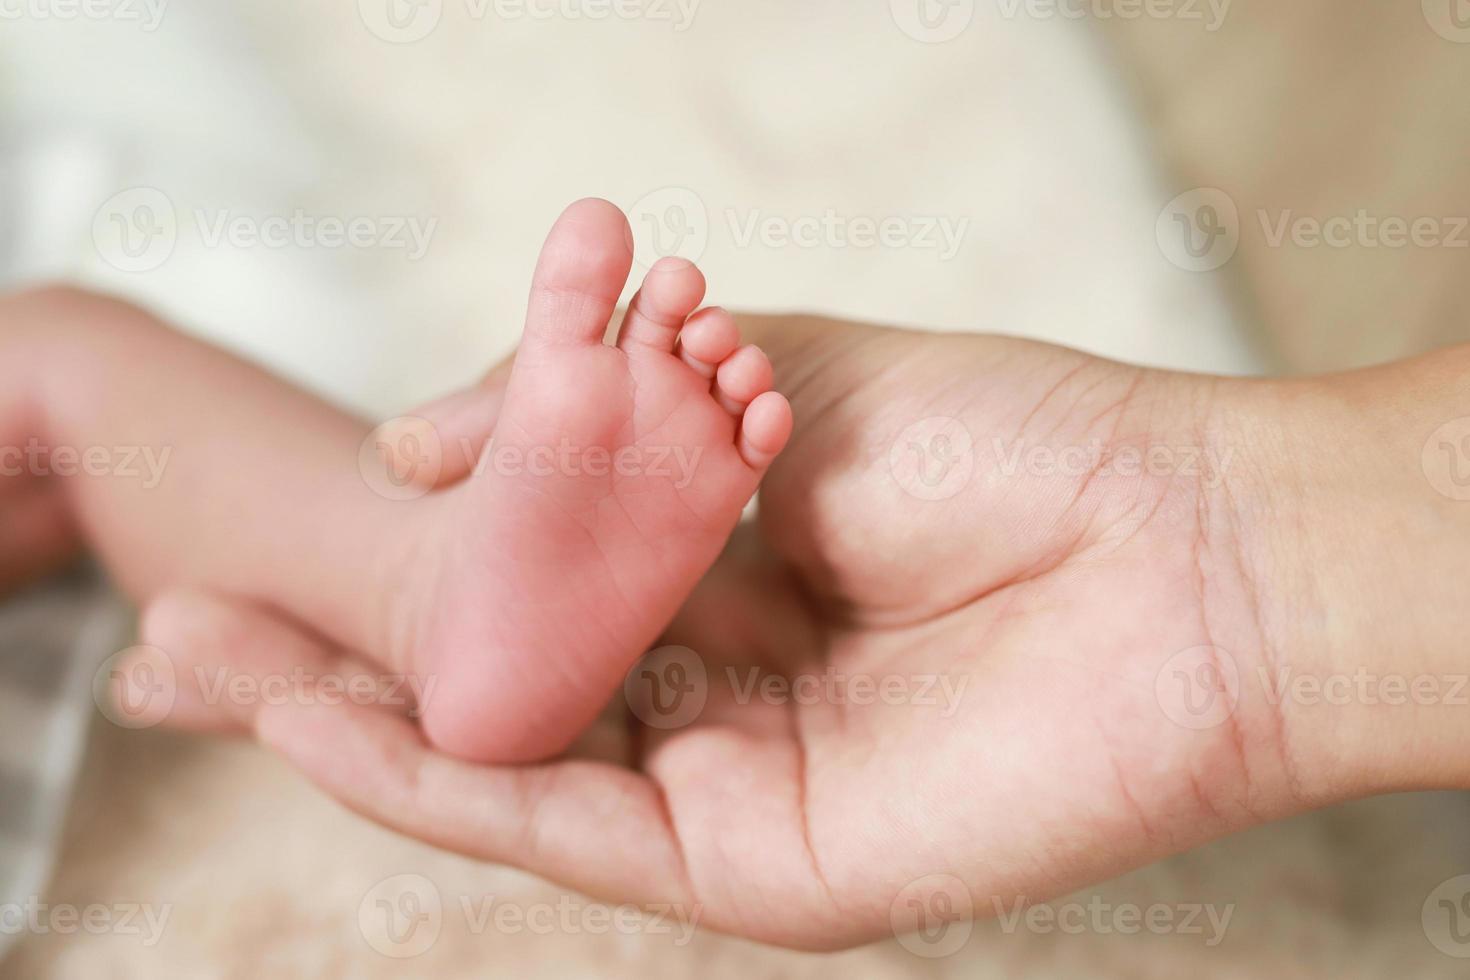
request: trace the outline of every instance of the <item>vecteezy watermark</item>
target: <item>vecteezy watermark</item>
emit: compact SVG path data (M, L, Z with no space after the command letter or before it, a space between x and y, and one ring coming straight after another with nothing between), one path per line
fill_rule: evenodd
M1210 903L1154 903L1144 906L1131 903L1112 903L1094 894L1085 902L1048 903L1029 905L1025 897L1018 897L1009 903L993 896L991 902L1002 932L1008 935L1021 931L1042 935L1057 934L1136 935L1140 934L1196 936L1209 948L1216 947L1224 940L1235 910L1235 904L1217 905Z
M1010 20L1021 18L1040 20L1075 20L1090 19L1104 21L1172 20L1186 23L1199 22L1207 33L1219 31L1227 18L1234 0L996 0L1003 18Z
M381 40L396 44L408 44L423 40L436 30L443 16L443 0L358 0L359 17L368 31Z
M660 258L678 256L693 262L700 259L717 230L737 249L762 248L770 250L868 250L913 251L933 254L941 263L957 257L966 240L972 220L964 216L898 213L876 214L846 212L830 207L795 213L774 213L761 208L721 208L718 221L712 222L709 208L699 194L686 187L663 187L642 196L628 211L634 235L636 262L648 269Z
M112 266L124 272L147 272L161 267L171 257L183 232L191 232L203 248L266 249L378 250L403 253L409 261L418 261L426 255L438 226L438 218L404 214L318 215L299 208L287 214L240 213L229 209L192 208L189 221L183 223L171 199L158 188L138 187L120 192L101 204L93 220L93 240L99 255Z
M1470 417L1462 417L1445 423L1435 430L1426 441L1421 454L1422 469L1430 485L1441 495L1456 501L1470 501Z
M1421 454L1421 465L1426 478L1433 489L1444 497L1461 502L1470 501L1470 417L1462 417L1446 423L1435 430L1426 441Z
M757 702L778 706L811 706L823 704L859 707L878 705L936 709L941 717L949 719L957 712L970 680L968 674L957 678L942 674L877 674L841 671L834 667L789 676L766 671L758 666L743 667L725 666L722 676L734 703L744 706ZM708 701L711 677L708 668L697 652L682 646L664 646L650 652L629 671L624 682L624 696L634 716L653 729L671 730L688 726L698 720Z
M269 249L375 249L404 252L409 261L419 261L426 254L438 225L438 218L388 214L340 216L311 214L299 208L287 215L255 215L235 213L227 209L195 209L192 213L202 242L208 249L225 245L237 249L261 247Z
M414 874L401 874L379 881L362 897L358 909L358 932L373 950L385 956L400 959L408 959L423 955L437 943L444 925L444 903L438 888L427 878Z
M46 444L32 437L24 446L0 446L0 478L34 477L41 478L53 477L68 478L74 477L113 478L139 482L144 490L156 489L162 483L172 452L172 447L128 446L77 446Z
M178 694L178 678L172 659L161 649L148 645L140 645L120 651L108 658L93 675L93 699L102 715L118 726L129 729L151 728L161 723L172 713Z
M1236 253L1240 240L1239 210L1230 194L1217 188L1203 187L1184 192L1170 201L1159 214L1155 228L1157 244L1165 258L1179 268L1192 272L1209 272L1223 267Z
M809 706L823 704L863 707L872 705L930 707L939 709L940 717L948 719L957 711L970 680L969 674L958 678L945 674L893 674L847 673L830 666L818 673L805 673L789 676L767 672L756 666L741 669L731 666L724 670L736 703L744 705L757 701L767 704Z
M169 0L0 0L0 22L24 20L62 22L87 21L108 21L136 24L144 33L153 33L161 25Z
M975 468L974 440L965 424L958 419L946 416L934 416L919 420L905 427L891 443L888 458L889 472L897 484L908 494L922 500L931 501L947 500L959 494L969 483Z
M658 648L648 653L628 671L624 683L624 697L633 715L650 728L668 731L688 726L698 719L707 704L709 693L709 677L707 667L698 653L687 647L672 645Z
M737 248L745 249L754 244L770 249L877 249L933 252L941 263L952 260L962 247L970 225L969 217L922 215L847 215L829 207L820 213L792 215L769 214L759 209L740 210L728 207L723 213L731 238Z
M1470 0L1421 0L1422 11L1427 22L1433 31L1441 37L1452 42L1463 44L1470 44Z
M935 959L951 956L963 949L973 933L975 908L971 892L962 880L951 874L940 873L923 876L907 883L889 904L890 927L899 944L911 953L924 958Z
M696 263L703 255L710 241L710 222L708 210L702 198L690 188L672 186L658 189L644 195L633 204L628 213L634 237L635 260L643 269L648 269L661 258L677 256Z
M433 675L312 673L298 666L286 672L251 675L237 673L227 668L208 668L197 665L191 673L202 702L210 706L229 705L237 706L326 705L382 706L404 709L408 717L420 717L426 711L439 679Z
M674 903L612 906L582 901L565 894L552 901L527 901L487 895L460 895L447 902L437 886L428 878L415 874L400 874L374 884L358 905L359 932L373 950L390 958L407 959L423 955L435 945L449 917L457 915L469 933L478 937L492 932L504 935L611 935L666 938L677 948L691 943L703 911L702 906Z
M1470 959L1470 875L1459 875L1441 883L1426 897L1421 910L1421 923L1425 936L1438 951L1449 957L1460 959Z
M1288 702L1308 707L1317 706L1342 707L1352 705L1400 707L1454 706L1459 707L1470 705L1470 674L1422 674L1418 675L1380 674L1360 667L1350 673L1338 672L1324 675L1298 671L1290 664L1271 671L1263 667L1258 668L1259 680L1268 700L1273 706Z
M445 460L443 442L436 427L425 418L404 416L386 421L367 435L359 446L358 459L359 471L366 485L374 492L388 500L402 501L419 499L432 490L443 471Z
M92 231L94 245L102 259L121 271L133 273L150 271L164 265L176 248L179 232L177 214L169 197L157 188L136 187L115 194L101 205L94 216Z
M1266 246L1275 249L1289 244L1297 248L1366 249L1470 249L1470 216L1416 216L1382 215L1361 207L1351 215L1339 215L1323 218L1297 214L1289 208L1273 213L1265 209L1258 210L1257 216Z
M465 18L475 23L493 20L500 22L533 21L636 21L668 25L678 34L692 28L701 0L461 0ZM407 44L423 40L438 28L444 16L444 0L358 0L359 15L367 30L381 40L395 44Z
M661 445L579 446L564 438L555 444L525 446L491 442L481 446L464 437L454 447L460 454L464 469L475 479L489 473L508 478L627 479L638 477L665 480L676 490L684 490L694 482L705 447ZM405 416L384 423L367 436L359 446L358 467L367 486L390 500L412 500L427 494L445 468L445 446L435 426L424 418Z
M1400 250L1405 249L1470 249L1470 216L1392 215L1361 208L1352 213L1322 217L1299 214L1292 209L1261 209L1255 211L1262 242L1267 248ZM1229 262L1238 249L1242 233L1240 210L1232 197L1218 188L1198 188L1178 196L1162 210L1155 229L1159 247L1168 260L1182 269L1199 272L1215 270Z
M890 0L890 13L897 27L910 38L924 43L935 44L947 42L960 36L970 25L974 19L976 11L976 0Z
M172 904L155 905L142 903L87 904L81 906L65 903L48 904L33 896L26 901L17 903L0 903L0 935L12 936L33 935L79 935L137 937L144 948L152 948L160 942L166 930L173 911Z
M540 445L528 447L491 443L481 455L472 474L478 476L490 471L502 477L518 478L525 476L541 479L557 477L571 478L650 477L668 480L675 489L683 490L692 484L703 456L704 446L626 445L613 449L603 446L578 446L563 438L556 446Z
M1220 453L1211 447L1155 444L1146 446L1108 446L1098 437L1085 444L1055 447L1043 444L1030 445L1024 440L1009 441L996 436L991 446L1000 476L1011 478L1021 475L1043 478L1095 478L1182 477L1199 480L1209 490L1220 487L1234 458L1233 446Z
M1206 645L1182 650L1169 658L1158 671L1155 678L1156 701L1167 718L1182 727L1193 730L1205 730L1215 728L1227 722L1234 713L1240 697L1240 673L1234 657L1222 648Z
M297 665L286 671L242 674L225 667L198 666L183 675L191 681L194 696L208 706L267 707L287 705L380 706L404 709L410 717L420 717L426 709L438 684L436 675L311 672ZM151 728L166 721L178 700L180 675L171 656L156 646L138 645L109 657L94 675L93 694L100 712L112 722L127 729Z

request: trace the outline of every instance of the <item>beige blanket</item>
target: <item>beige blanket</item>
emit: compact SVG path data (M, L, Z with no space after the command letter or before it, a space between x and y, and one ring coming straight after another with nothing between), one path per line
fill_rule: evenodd
M1416 21L1304 2L1295 14L1236 9L1215 34L1184 22L1110 22L1109 35L1159 128L1149 131L1126 110L1127 95L1091 26L1010 3L957 3L948 19L916 20L912 3L699 4L686 31L645 14L631 19L475 17L481 5L445 0L434 28L415 44L386 43L374 2L317 4L198 2L166 12L155 32L122 22L18 22L2 37L14 131L87 146L104 196L140 184L165 192L175 211L177 244L166 262L143 273L122 273L97 253L86 225L55 255L54 269L122 290L361 409L387 414L467 379L510 347L538 236L568 198L595 192L636 211L642 234L686 232L710 274L713 301L746 308L799 308L949 329L998 330L1047 337L1127 359L1212 370L1250 371L1256 362L1220 287L1265 298L1261 348L1297 366L1364 358L1405 344L1333 337L1323 326L1353 297L1366 308L1378 296L1357 266L1382 257L1292 256L1291 276L1247 233L1238 256L1214 276L1185 271L1158 234L1168 200L1197 184L1227 183L1247 215L1279 178L1287 201L1306 186L1338 188L1334 206L1354 199L1343 172L1378 143L1328 109L1334 81L1359 70L1392 81L1405 106L1449 92L1425 79L1426 65L1466 54ZM1162 977L1456 975L1420 927L1421 904L1440 880L1469 869L1461 797L1404 797L1363 804L1243 835L1073 897L1077 909L1230 908L1225 933L1130 934L1106 924L1072 931L985 923L953 957L924 960L894 942L831 957L793 955L715 936L596 931L583 900L510 871L479 866L388 835L339 810L254 747L115 730L99 724L48 903L169 908L169 925L153 946L132 935L27 934L2 970L14 976L768 976ZM428 251L236 247L210 240L220 214L290 215L299 208L313 215L437 218ZM376 953L364 921L377 883L405 872L428 877L445 903L437 942L406 963ZM481 928L487 898L523 911L571 907L571 929ZM897 248L855 245L854 222L898 217L909 235ZM791 240L812 223L846 231L811 248ZM1162 180L1149 143L1161 142L1184 177ZM1434 150L1426 131L1400 119L1421 161ZM1289 117L1281 89L1316 111ZM1401 66L1362 65L1369 50ZM1360 81L1348 93L1365 99L1380 90ZM1304 131L1322 145L1303 160Z

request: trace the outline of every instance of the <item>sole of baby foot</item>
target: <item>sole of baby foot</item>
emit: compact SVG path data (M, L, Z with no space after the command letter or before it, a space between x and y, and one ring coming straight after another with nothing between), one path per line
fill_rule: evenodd
M648 271L627 312L615 347L602 340L632 266L631 235L624 215L607 201L585 200L570 206L552 229L535 272L525 330L492 441L475 474L444 495L419 608L413 661L433 691L423 708L425 733L438 749L474 761L518 764L560 753L617 693L629 668L651 647L728 540L761 479L790 437L793 419L786 399L773 390L770 362L756 347L741 347L733 319L720 308L697 309L705 294L704 277L691 262L663 258Z

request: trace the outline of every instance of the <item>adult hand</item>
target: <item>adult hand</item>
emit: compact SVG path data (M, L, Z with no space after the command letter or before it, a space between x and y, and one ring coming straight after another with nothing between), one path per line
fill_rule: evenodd
M61 480L52 477L78 472L86 447L67 446L45 447L34 437L37 406L31 403L25 385L7 384L0 386L0 597L17 587L56 571L79 554L80 538L69 515ZM0 336L8 336L18 321L47 317L68 300L64 290L37 290L26 293L9 295L0 300ZM12 369L27 370L27 363L14 364Z
M1322 699L1338 676L1454 678L1459 613L1455 578L1470 507L1454 499L1461 443L1448 428L1442 458L1431 435L1465 404L1465 350L1360 375L1306 382L1243 382L1150 372L1031 342L776 319L741 324L770 354L797 415L797 434L763 488L760 521L743 529L668 632L667 647L642 664L571 758L526 768L474 767L431 752L402 708L300 703L239 708L235 717L345 804L390 827L468 855L519 866L610 900L695 906L706 925L790 947L837 948L926 924L924 915L986 914L1041 900L1245 827L1351 797L1396 789L1467 785L1462 716L1447 698L1395 701L1381 689ZM371 674L374 669L261 610L214 597L170 596L148 614L145 638L179 661L268 676L306 661L317 674ZM211 712L185 699L177 721L199 725Z

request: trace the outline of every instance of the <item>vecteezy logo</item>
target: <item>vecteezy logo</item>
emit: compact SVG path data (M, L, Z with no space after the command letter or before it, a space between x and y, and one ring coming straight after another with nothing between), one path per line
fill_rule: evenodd
M396 44L414 43L426 37L435 30L441 19L443 11L443 0L357 0L360 19L371 33L382 40Z
M1205 272L1221 268L1233 257L1239 246L1240 226L1238 209L1233 199L1223 191L1215 188L1198 188L1177 196L1161 212L1156 223L1156 237L1159 248L1171 263L1186 271Z
M1432 434L1424 446L1421 459L1423 471L1431 486L1442 495L1455 501L1470 501L1470 417L1453 420L1443 425Z
M968 28L974 18L976 7L974 0L890 0L891 14L898 27L911 38L926 43L942 43L956 38Z
M101 205L94 217L92 232L94 244L101 258L119 270L132 273L151 271L163 265L173 252L178 240L178 221L172 202L162 191L151 187L136 187L116 194Z
M164 651L156 647L143 645L125 649L108 658L94 675L93 684L94 700L102 714L116 725L129 729L145 729L158 725L172 712L177 696L177 677L173 663Z
M939 501L954 497L967 485L973 473L975 463L972 437L963 423L953 417L937 416L923 419L905 428L893 442L889 454L889 470L898 485L912 496L929 501Z
M1435 888L1426 899L1421 909L1421 923L1426 937L1435 948L1447 956L1464 959L1470 957L1470 875L1462 875L1447 880Z
M402 874L381 881L368 891L360 903L358 913L359 931L368 944L379 953L393 958L404 959L416 957L426 952L437 942L443 925L442 899L436 886L427 878L414 874Z
M625 697L632 713L646 725L654 729L669 730L685 727L697 719L706 705L708 696L708 674L703 660L694 650L680 646L666 646L651 651L629 671L624 684Z
M890 905L890 925L900 945L911 953L926 958L940 958L952 955L965 946L973 931L974 906L969 888L957 877L947 874L933 874L912 881L901 890Z
M1422 0L1422 9L1427 22L1436 33L1447 40L1457 43L1470 43L1470 0Z
M443 446L437 430L431 422L420 417L405 416L388 421L371 432L360 445L358 456L359 471L365 483L375 492L386 499L400 501L417 499L427 494L437 481L443 465Z
M665 187L646 194L629 209L629 218L633 231L636 262L646 270L661 258L675 255L696 263L701 258L709 242L710 226L707 208L700 196L686 187Z
M1166 716L1177 725L1194 730L1213 729L1224 723L1233 715L1239 699L1239 672L1234 658L1225 650L1212 646L1201 646L1183 650L1168 659L1156 676L1155 692L1158 703Z

